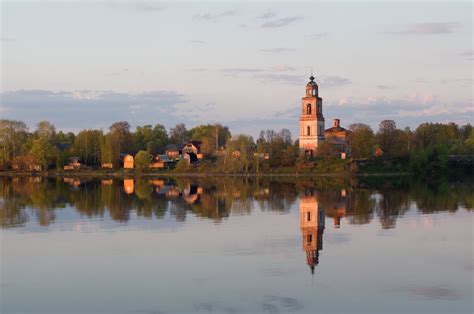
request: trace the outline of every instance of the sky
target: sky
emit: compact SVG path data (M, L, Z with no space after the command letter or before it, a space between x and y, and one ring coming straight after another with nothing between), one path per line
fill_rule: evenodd
M473 43L472 2L388 1L304 2L207 2L103 1L61 2L1 2L1 63L0 118L24 120L33 131L37 122L47 120L55 124L57 129L76 132L82 129L95 128L106 130L115 121L128 121L132 126L161 123L169 128L182 121L189 128L199 124L219 122L230 127L233 134L244 133L257 136L261 129L290 129L295 137L298 132L300 108L306 85L312 70L318 84L327 128L331 126L332 119L339 118L343 127L353 123L367 123L377 131L380 120L393 119L401 129L407 126L414 128L422 122L454 122L461 124L473 122Z

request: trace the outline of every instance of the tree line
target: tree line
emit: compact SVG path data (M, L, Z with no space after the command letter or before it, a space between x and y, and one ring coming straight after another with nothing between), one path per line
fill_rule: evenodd
M125 121L113 123L106 132L95 129L86 129L77 133L57 131L54 125L47 121L38 122L35 131L30 131L25 122L12 120L0 120L0 165L4 171L10 169L14 163L24 168L29 164L40 164L44 169L61 168L65 165L69 157L78 156L85 165L97 167L104 163L111 163L117 168L121 166L123 154L142 155L145 165L151 156L164 152L168 144L183 145L190 140L198 140L202 142L201 151L204 156L203 169L207 166L225 172L262 172L285 168L301 170L317 165L334 162L340 159L339 152L328 140L319 147L317 156L309 158L300 154L298 140L294 141L291 133L287 128L279 131L269 130L262 130L256 141L252 136L241 134L232 136L229 128L220 124L207 124L188 129L181 122L168 131L162 124L137 126L133 132L129 123ZM409 128L399 129L393 120L383 120L376 131L366 124L358 123L349 125L349 137L350 157L354 160L388 160L395 159L403 161L411 171L423 174L441 171L447 167L448 155L474 155L474 132L470 124L460 126L455 123L423 123L413 130ZM374 152L379 149L383 156L375 157ZM183 164L176 167L186 169L187 165Z

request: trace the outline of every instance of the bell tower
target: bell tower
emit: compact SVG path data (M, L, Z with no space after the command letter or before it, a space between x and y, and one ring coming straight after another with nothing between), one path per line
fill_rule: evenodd
M309 156L314 156L317 150L318 145L324 140L324 119L322 111L322 99L319 95L318 86L314 79L315 79L311 74L310 80L306 85L306 93L304 97L302 97L302 108L300 118L299 147L301 152Z

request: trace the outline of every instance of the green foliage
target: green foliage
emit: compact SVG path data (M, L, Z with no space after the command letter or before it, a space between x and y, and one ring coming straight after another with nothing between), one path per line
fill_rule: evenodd
M352 132L350 136L350 148L351 156L358 159L363 158L370 158L374 155L375 137L373 130L369 126L364 124L359 123L350 125L349 128Z
M201 150L203 154L207 157L215 156L216 150L221 147L231 138L231 134L228 128L223 126L219 124L212 125L208 124L209 125L200 125L194 128L189 131L190 137L193 140L197 140L202 141ZM217 143L215 142L217 138Z
M93 165L100 165L101 149L101 145L103 141L103 135L102 131L98 130L82 130L75 138L74 143L71 150L72 155L80 157L81 161L86 164Z
M51 141L44 137L39 137L33 141L32 147L30 152L32 156L36 157L40 162L44 169L48 169L50 166L55 164L58 152L57 148L52 145Z
M152 156L147 152L143 150L140 150L135 157L135 167L141 170L147 169L149 166L151 162Z

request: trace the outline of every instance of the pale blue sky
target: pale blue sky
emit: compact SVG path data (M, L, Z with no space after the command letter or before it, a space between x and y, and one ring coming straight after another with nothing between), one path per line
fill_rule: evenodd
M395 119L399 127L415 127L419 122L431 121L464 123L473 121L472 82L473 49L472 44L472 2L466 2L314 2L292 3L250 2L195 2L191 3L88 1L80 3L62 2L3 2L1 42L2 60L2 93L0 117L25 120L32 128L38 120L48 119L62 129L75 131L84 128L106 128L116 120L128 120L132 125L161 123L168 127L183 121L189 126L219 121L230 126L233 133L249 133L255 136L261 128L288 128L296 135L301 98L312 66L319 85L327 127L336 116L346 125L356 122L368 123L375 128L381 119Z

